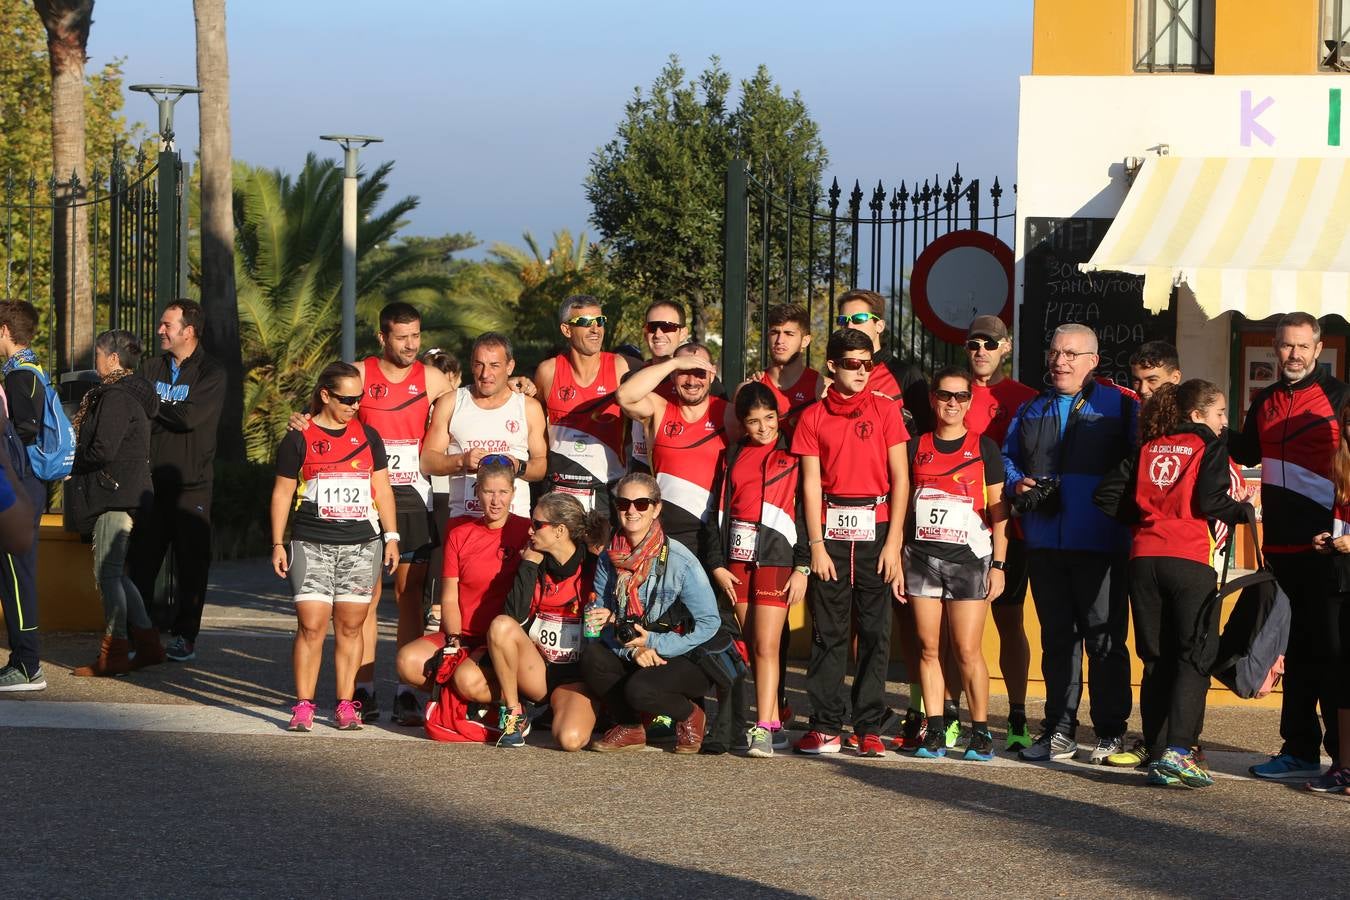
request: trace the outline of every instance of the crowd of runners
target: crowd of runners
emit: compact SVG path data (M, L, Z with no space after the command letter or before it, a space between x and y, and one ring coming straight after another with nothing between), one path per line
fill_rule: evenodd
M1343 598L1350 585L1350 457L1346 387L1317 365L1321 327L1306 313L1284 315L1273 333L1281 377L1256 397L1241 429L1230 436L1224 392L1202 379L1184 380L1176 348L1152 341L1133 354L1133 390L1096 376L1097 336L1084 325L1058 327L1046 351L1046 387L1029 387L1006 375L1012 335L999 317L975 317L964 345L966 364L928 373L886 350L884 298L859 289L840 295L819 372L806 365L812 322L802 306L778 306L766 316L767 367L740 384L722 385L710 348L691 339L681 304L656 300L644 312L645 349L605 350L606 312L588 295L567 298L557 316L564 349L522 376L508 335L487 332L474 341L464 368L442 350L422 351L418 310L397 302L381 311L378 357L327 366L278 448L270 518L273 570L290 582L297 616L291 730L312 729L324 637L333 623L336 728L355 729L382 716L442 738L520 747L544 724L562 750L622 751L672 741L676 752L885 756L890 751L986 762L1001 750L1031 761L1074 758L1147 770L1149 782L1201 787L1212 783L1199 743L1209 679L1201 649L1217 637L1216 564L1254 498L1235 462L1263 465L1264 549L1293 605L1279 754L1251 771L1261 777L1306 779L1313 790L1344 790L1350 680ZM811 634L804 729L790 707L785 685L789 610L805 603ZM385 575L394 576L398 685L376 686L376 612ZM1028 584L1040 629L1045 720L1033 731L1026 716ZM991 608L1010 713L998 739L991 728L983 630ZM1132 706L1127 624L1132 615L1143 670L1141 740L1125 734ZM886 686L895 626L908 688L908 709L891 710ZM1085 661L1095 742L1077 743ZM1317 760L1324 745L1334 763L1324 774Z

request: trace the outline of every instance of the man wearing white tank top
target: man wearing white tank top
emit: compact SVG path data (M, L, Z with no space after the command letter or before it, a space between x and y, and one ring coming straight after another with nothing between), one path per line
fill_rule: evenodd
M516 460L517 484L511 512L527 517L530 512L530 493L525 483L542 480L547 469L547 437L544 411L539 401L512 390L509 380L515 365L510 339L500 333L488 332L475 339L470 354L469 385L458 390L453 404L439 402L433 410L421 457L422 471L430 475L449 475L450 517L482 515L473 493L473 479L480 461L488 455L502 454Z

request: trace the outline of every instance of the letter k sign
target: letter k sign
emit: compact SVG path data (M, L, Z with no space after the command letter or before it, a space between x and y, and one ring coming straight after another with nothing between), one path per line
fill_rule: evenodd
M1252 92L1244 89L1241 93L1240 142L1243 147L1251 147L1253 135L1258 138L1267 146L1274 146L1276 138L1274 134L1257 122L1258 118L1274 104L1274 98L1269 96L1264 97L1256 106L1252 106Z

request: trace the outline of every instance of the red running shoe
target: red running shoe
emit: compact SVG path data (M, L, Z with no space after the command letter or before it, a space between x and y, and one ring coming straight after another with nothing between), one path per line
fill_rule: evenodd
M886 748L880 737L874 734L867 734L862 738L856 754L860 757L876 758L884 756L886 752Z
M794 744L794 750L798 753L813 755L832 753L839 753L841 749L841 741L838 735L828 735L818 731L810 730Z

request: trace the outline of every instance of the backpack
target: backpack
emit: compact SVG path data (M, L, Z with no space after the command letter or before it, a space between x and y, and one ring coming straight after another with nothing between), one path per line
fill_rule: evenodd
M1250 699L1265 697L1278 685L1284 673L1284 656L1290 635L1291 605L1288 597L1278 584L1274 574L1266 565L1258 545L1256 549L1257 571L1232 582L1227 581L1228 560L1231 555L1231 548L1225 556L1223 578L1216 596L1216 606L1227 595L1240 591L1238 598L1219 639L1216 656L1209 669L1211 675L1241 698ZM1255 535L1254 513L1246 506L1246 523ZM1236 536L1230 531L1230 543Z
M75 456L76 434L55 390L40 367L30 363L21 363L19 367L31 370L44 389L43 414L41 428L35 442L27 447L30 469L36 478L45 482L53 482L62 480L71 474Z
M468 655L462 648L455 652L444 651L430 661L428 667L435 666L431 697L424 710L424 729L429 739L444 742L460 742L487 743L495 741L500 733L495 727L495 718L490 714L491 707L480 704L469 704L454 691L452 681L453 672Z

